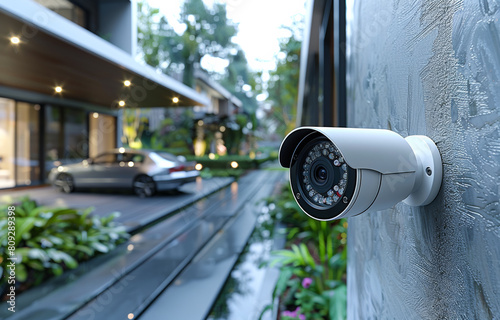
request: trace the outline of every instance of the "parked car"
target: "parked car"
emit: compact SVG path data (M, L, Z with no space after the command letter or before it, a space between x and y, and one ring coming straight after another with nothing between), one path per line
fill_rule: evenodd
M120 148L99 155L95 158L84 160L80 163L59 166L50 170L49 181L63 192L68 193L73 192L75 188L130 188L138 195L142 197L152 196L157 191L176 189L185 183L193 181L199 176L199 172L195 169L195 162L186 162L185 157L178 157L166 152L147 150L133 150Z

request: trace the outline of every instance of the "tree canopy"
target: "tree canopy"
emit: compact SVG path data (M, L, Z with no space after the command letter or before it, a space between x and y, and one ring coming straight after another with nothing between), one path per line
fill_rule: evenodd
M233 43L232 39L237 33L237 25L227 18L226 6L222 3L215 3L209 7L201 0L186 0L182 6L179 21L185 27L183 32L177 33L157 8L152 8L145 2L139 2L138 35L138 45L141 51L140 55L146 63L179 80L189 86L194 87L194 71L199 68L209 74L211 78L217 81L243 102L244 108L247 113L253 114L257 107L256 95L262 90L260 83L260 74L250 71L245 54L237 44ZM220 58L227 61L227 66L223 74L204 69L201 62L206 57Z
M295 127L295 123L297 111L298 89L299 80L300 58L301 41L296 35L300 33L293 29L300 29L296 24L293 28L288 28L291 32L290 37L280 40L280 52L278 53L277 66L275 70L270 73L270 77L267 88L268 95L267 102L271 104L272 116L277 125L276 132L283 135L289 132Z

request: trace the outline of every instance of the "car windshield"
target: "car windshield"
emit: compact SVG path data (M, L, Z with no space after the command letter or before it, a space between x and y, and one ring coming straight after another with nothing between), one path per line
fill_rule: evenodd
M128 153L124 153L126 154L122 154L122 159L120 159L120 155L118 155L119 160L128 162L129 161L135 162L138 163L142 163L144 160L144 155L140 154Z
M167 168L174 167L178 162L177 158L167 153L163 153L151 152L149 154L149 158L157 164L158 166ZM165 154L171 156L169 157L164 157Z
M115 163L116 161L116 154L108 153L106 154L104 154L100 155L93 159L93 163L96 164L106 164Z
M162 157L162 158L166 160L175 162L179 162L179 159L174 155L169 153L163 152L156 152L156 154L157 154Z

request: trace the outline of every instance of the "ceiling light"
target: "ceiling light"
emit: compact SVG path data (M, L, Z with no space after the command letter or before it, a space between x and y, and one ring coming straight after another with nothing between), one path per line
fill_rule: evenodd
M179 98L177 97L175 97L172 99L173 103L178 103L179 102Z
M123 82L124 86L129 87L131 85L131 81L127 80L126 80Z
M124 107L125 105L125 101L121 100L118 102L118 104L120 107Z
M10 38L11 43L16 45L20 43L20 38L16 36L14 36Z
M56 93L61 93L63 90L61 86L56 86L54 89Z
M99 113L95 112L93 114L93 118L97 119L99 117Z

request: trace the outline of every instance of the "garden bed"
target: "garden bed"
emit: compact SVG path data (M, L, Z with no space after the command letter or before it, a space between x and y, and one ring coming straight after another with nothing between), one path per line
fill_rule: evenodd
M279 196L267 199L268 205L272 209L270 213L274 221L279 221L285 225L287 237L286 249L273 252L273 258L266 265L272 267L277 265L281 271L273 295L279 302L278 319L284 320L301 319L315 320L324 319L333 319L338 320L346 318L346 276L347 254L346 238L347 224L346 220L322 221L313 220L304 214L293 198L289 185L285 185ZM274 308L270 304L269 308Z
M10 298L6 295L14 286L16 295L43 282L52 277L61 275L65 270L76 268L80 262L88 260L97 255L108 252L127 239L129 235L125 232L125 228L116 224L113 220L117 217L119 213L114 213L104 217L91 216L92 208L81 210L66 208L51 208L38 205L35 201L28 198L24 198L19 201L0 206L0 273L2 277L0 281L0 291L1 301Z

